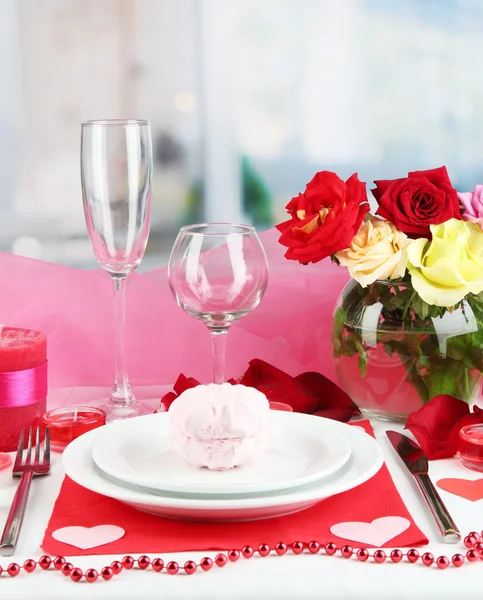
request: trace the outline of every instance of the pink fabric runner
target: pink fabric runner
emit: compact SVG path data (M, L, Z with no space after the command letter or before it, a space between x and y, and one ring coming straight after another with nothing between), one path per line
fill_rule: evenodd
M49 388L76 386L111 386L114 371L114 337L111 284L109 276L101 270L84 271L0 253L0 278L2 285L0 312L2 323L6 325L39 329L48 337ZM227 356L227 377L242 375L252 357L261 358L293 375L313 369L335 380L330 344L333 308L339 293L348 278L345 270L325 261L316 265L303 266L283 258L284 249L278 244L278 231L270 230L261 235L268 256L271 270L268 290L259 307L233 327L229 334ZM139 386L171 384L182 371L204 382L211 381L212 360L209 335L203 325L187 315L177 306L168 287L165 267L142 275L134 273L128 281L126 329L127 360L132 384Z

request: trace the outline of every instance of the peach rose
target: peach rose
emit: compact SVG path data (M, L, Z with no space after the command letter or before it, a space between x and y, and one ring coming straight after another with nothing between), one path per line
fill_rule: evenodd
M349 248L335 254L341 265L346 266L352 278L359 282L362 287L366 287L377 280L397 279L403 276L406 270L407 260L406 248L410 241L406 235L398 230L393 223L376 218L372 218L362 223Z

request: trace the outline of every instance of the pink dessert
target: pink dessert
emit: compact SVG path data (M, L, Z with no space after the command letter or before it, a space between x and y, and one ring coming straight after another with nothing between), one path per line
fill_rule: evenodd
M264 394L253 388L226 383L221 385L214 384L202 385L186 390L171 405L169 411L171 437L176 451L190 464L197 467L206 467L213 470L225 470L235 467L242 467L254 462L267 449L270 425L270 410L268 400Z

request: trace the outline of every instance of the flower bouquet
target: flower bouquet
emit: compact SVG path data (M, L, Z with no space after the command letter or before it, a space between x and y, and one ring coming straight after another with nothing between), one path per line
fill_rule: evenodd
M483 187L477 185L474 192L459 193L453 188L445 166L430 170L412 172L400 179L377 181L372 191L378 206L375 215L371 214L365 186L354 173L345 183L334 173L322 171L316 174L303 193L292 199L286 207L291 219L277 226L281 234L280 243L287 247L286 257L304 264L318 262L328 257L348 270L351 280L342 292L334 316L333 347L337 373L342 387L366 415L389 419L403 420L433 397L443 394L469 402L477 396L483 372Z

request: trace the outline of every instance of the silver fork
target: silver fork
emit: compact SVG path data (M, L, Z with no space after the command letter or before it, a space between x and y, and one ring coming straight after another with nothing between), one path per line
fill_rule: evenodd
M19 441L17 453L13 469L13 476L21 478L14 497L0 542L0 555L7 556L13 555L15 551L27 503L31 483L34 476L41 476L48 475L50 471L50 436L48 427L45 428L45 437L43 447L41 449L40 436L40 426L36 426L35 447L32 446L33 429L29 427L27 452L24 457L25 430L22 431ZM33 449L36 453L32 459Z

